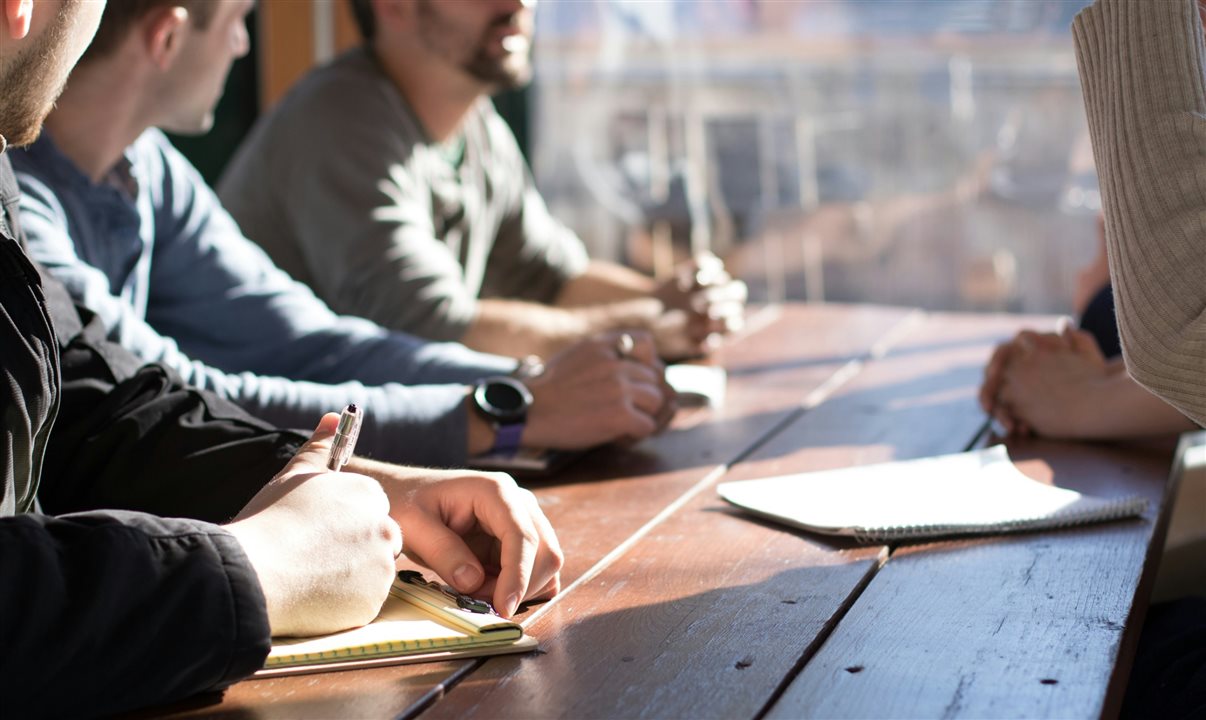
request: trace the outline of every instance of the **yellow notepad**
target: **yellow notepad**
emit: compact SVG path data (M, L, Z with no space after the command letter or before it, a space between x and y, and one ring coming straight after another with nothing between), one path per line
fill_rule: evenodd
M408 580L405 572L395 582L378 617L366 626L323 636L306 638L275 638L264 668L256 674L264 676L438 660L529 651L537 647L536 640L525 636L521 625L489 612L475 612L458 607L455 597L428 584Z

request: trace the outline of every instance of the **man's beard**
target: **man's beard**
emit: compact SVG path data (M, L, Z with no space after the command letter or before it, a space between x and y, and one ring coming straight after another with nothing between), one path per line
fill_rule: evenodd
M510 16L497 17L475 42L476 52L470 60L459 63L459 68L476 80L496 91L515 89L526 85L532 76L527 50L506 54L497 58L491 56L487 48L492 33L501 26L509 26L513 20ZM440 0L421 0L418 4L421 22L425 28L425 37L451 37L455 35L446 25L446 21L433 6ZM438 46L432 45L439 52ZM441 48L447 53L447 48Z
M475 57L461 68L470 75L495 91L505 91L522 87L528 83L531 77L530 65L526 57L518 58L513 54L509 53L499 58L490 57L485 48L483 43Z
M64 40L79 0L67 0L39 42L26 48L24 52L13 58L0 76L0 134L10 145L21 146L33 143L39 136L42 124L66 83L58 80L65 75L59 66L63 61Z

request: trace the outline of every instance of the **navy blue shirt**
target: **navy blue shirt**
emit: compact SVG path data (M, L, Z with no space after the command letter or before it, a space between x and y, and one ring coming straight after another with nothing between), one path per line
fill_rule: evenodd
M126 151L124 159L100 183L94 183L57 149L48 134L13 158L23 193L21 212L31 255L67 286L75 299L101 316L112 339L146 362L160 362L174 369L187 382L232 400L276 426L311 428L322 414L352 402L367 409L359 447L362 453L386 460L429 465L463 465L466 458L466 385L487 376L512 372L515 360L473 352L458 344L426 342L355 317L336 315L305 286L291 279L243 234L190 163L156 130L148 130Z

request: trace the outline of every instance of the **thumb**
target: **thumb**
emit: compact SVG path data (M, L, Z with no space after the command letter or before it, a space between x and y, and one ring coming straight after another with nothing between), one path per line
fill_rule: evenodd
M329 442L334 435L337 429L340 417L338 413L332 412L328 412L321 417L319 423L311 435L311 442L324 440Z
M295 456L293 462L303 462L319 469L325 469L331 443L339 423L339 415L333 412L324 414L310 437Z

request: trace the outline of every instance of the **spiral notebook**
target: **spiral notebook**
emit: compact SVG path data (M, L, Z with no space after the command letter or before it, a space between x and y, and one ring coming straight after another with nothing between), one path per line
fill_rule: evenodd
M537 642L523 631L519 624L494 614L487 604L472 600L434 582L427 582L417 572L402 572L395 581L378 617L367 626L323 636L306 638L275 638L264 668L255 674L259 677L443 660L486 655L526 652L537 648Z
M723 499L753 514L812 532L851 537L863 542L913 540L955 535L997 534L1050 529L1141 515L1148 503L1142 497L1098 498L1041 483L1024 475L1012 463L1003 444L981 450L929 458L721 484L717 488Z

